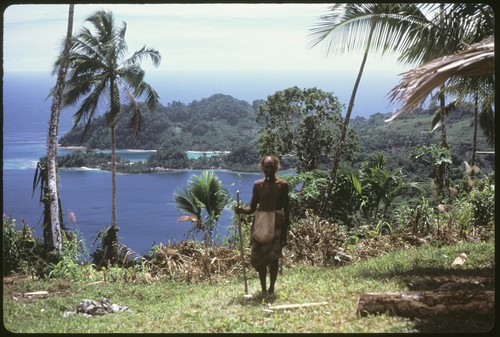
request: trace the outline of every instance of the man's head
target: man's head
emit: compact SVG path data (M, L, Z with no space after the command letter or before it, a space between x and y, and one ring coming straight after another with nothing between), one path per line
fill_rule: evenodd
M267 177L267 175L272 175L276 173L279 169L280 167L280 163L279 158L273 155L267 155L265 156L264 156L260 159L259 164L261 171L265 173Z

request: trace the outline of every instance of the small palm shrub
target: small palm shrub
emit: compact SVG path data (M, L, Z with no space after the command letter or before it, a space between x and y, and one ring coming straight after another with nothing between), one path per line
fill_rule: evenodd
M187 185L179 187L174 193L174 200L177 206L178 210L189 215L180 217L178 221L189 221L193 222L193 227L189 234L195 234L199 232L203 234L205 246L208 247L213 245L213 233L218 227L218 221L225 207L231 202L231 198L227 189L222 182L213 171L204 171L199 175L192 175L188 181Z

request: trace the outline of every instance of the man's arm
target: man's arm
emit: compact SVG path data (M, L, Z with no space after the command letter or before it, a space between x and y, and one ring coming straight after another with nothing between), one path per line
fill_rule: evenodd
M252 198L249 206L247 207L243 206L237 207L235 211L236 211L237 214L248 214L246 215L253 214L256 210L258 202L258 182L256 182L253 187L253 189Z
M282 229L281 242L284 247L287 243L288 231L290 223L290 217L289 196L289 187L287 182L285 182L283 190L283 208L285 216L285 222L283 227Z

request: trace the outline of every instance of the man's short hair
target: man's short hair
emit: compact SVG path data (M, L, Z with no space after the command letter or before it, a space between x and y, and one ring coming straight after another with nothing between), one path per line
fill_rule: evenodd
M259 161L259 167L262 172L263 168L263 164L266 158L271 157L276 167L276 171L278 171L281 167L280 161L278 157L274 155L265 155L264 157L263 155Z

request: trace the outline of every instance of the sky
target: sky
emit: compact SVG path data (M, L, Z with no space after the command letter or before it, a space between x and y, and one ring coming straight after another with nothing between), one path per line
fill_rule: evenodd
M328 10L328 4L264 4L129 4L125 5L97 4L91 5L75 4L73 32L78 31L84 24L86 18L97 10L112 11L116 21L127 23L126 40L131 53L145 45L158 50L162 56L162 62L157 71L220 71L257 70L312 71L333 70L358 72L362 54L328 55L321 46L311 48L308 38L309 31ZM21 4L8 6L3 13L4 26L3 33L3 66L5 72L32 71L50 72L63 41L67 27L68 5ZM375 55L369 58L365 71L383 71L398 75L404 68L396 63L394 57L388 56L380 57ZM144 61L143 67L146 71L153 66Z

